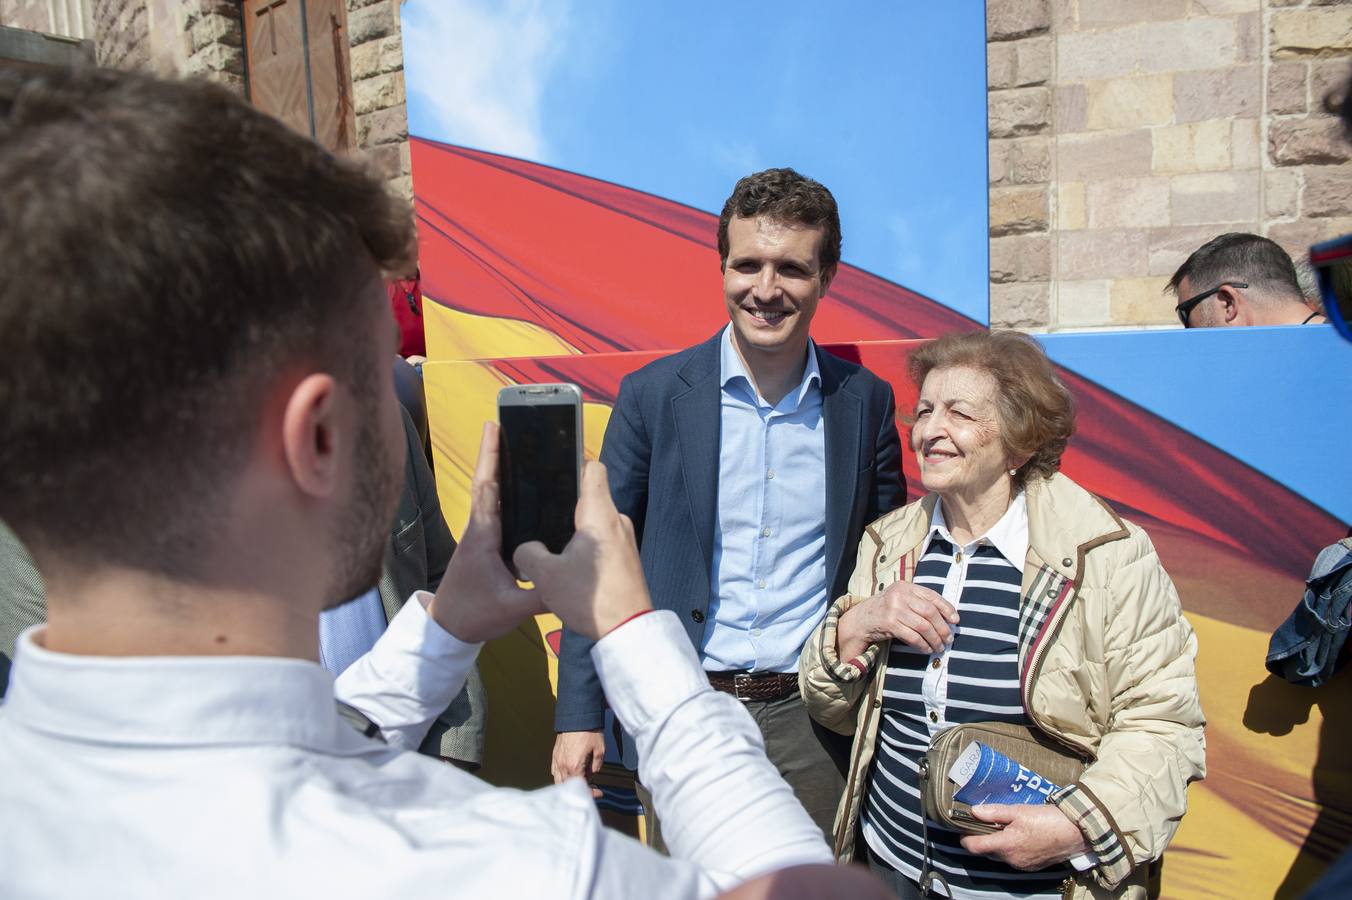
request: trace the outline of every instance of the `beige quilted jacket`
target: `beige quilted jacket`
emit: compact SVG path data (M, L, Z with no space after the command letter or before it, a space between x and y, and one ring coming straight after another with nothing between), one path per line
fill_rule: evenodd
M1182 612L1178 596L1147 535L1067 477L1061 474L1026 485L1030 540L1023 581L1018 634L1021 689L1025 709L1037 726L1090 762L1081 779L1053 799L1079 825L1101 862L1065 885L1066 897L1146 897L1155 892L1159 860L1186 810L1186 785L1203 777L1205 766L1204 722L1195 676L1196 637ZM847 786L835 823L835 853L840 860L852 859L856 828L878 732L886 644L874 645L857 660L841 661L836 656L835 625L844 610L896 581L910 579L938 499L931 495L874 521L862 537L848 595L838 599L805 647L800 664L802 694L811 716L829 728L855 737Z

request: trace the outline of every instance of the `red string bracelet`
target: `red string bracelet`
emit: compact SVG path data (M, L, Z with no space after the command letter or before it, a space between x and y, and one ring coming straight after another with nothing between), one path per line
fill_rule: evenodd
M640 611L626 618L607 631L602 637L607 636L630 622L642 616L655 611L652 607Z

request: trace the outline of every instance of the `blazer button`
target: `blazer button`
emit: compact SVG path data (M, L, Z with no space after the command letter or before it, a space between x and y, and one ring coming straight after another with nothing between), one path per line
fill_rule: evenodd
M691 611L691 618L697 623L703 623L705 620L705 615L700 609L695 609Z

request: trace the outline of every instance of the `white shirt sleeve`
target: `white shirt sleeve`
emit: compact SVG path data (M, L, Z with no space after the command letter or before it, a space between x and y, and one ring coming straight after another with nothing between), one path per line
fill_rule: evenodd
M790 865L833 861L820 832L766 756L760 731L738 700L712 689L674 612L658 610L627 623L595 643L591 653L607 697L620 722L636 741L640 762L640 780L650 790L671 856L694 862L709 879L706 891L724 890L751 877Z
M462 642L441 628L425 609L433 595L419 590L406 602L373 647L335 680L335 697L359 710L379 728L388 745L416 752L435 718L446 709L463 687L482 645Z

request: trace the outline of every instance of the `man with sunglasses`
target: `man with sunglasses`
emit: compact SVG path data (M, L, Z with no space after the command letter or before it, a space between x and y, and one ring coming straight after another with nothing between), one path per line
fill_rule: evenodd
M1288 254L1276 243L1258 235L1243 233L1227 233L1214 238L1192 253L1174 274L1168 286L1181 301L1175 308L1183 327L1254 326L1291 325L1327 322L1322 314L1311 311L1304 301L1293 262Z

